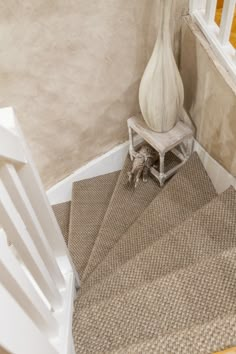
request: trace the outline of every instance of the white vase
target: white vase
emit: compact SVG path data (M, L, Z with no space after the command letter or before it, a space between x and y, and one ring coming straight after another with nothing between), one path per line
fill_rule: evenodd
M160 23L157 40L152 54L141 81L139 92L139 101L142 114L145 121L150 128L157 132L166 132L173 128L179 119L179 113L183 106L184 97L183 84L175 60L172 49L172 44L170 32L170 15L173 4L173 0L159 0L160 6Z

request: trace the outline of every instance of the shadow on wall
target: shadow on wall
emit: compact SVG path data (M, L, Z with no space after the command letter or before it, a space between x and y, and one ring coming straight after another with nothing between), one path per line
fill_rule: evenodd
M183 23L182 33L181 54L181 74L183 79L185 91L185 106L191 117L196 127L198 142L206 149L208 153L229 171L232 175L236 176L236 123L235 119L236 113L236 87L229 77L228 73L221 66L205 38L200 32L197 26L193 24L190 18L186 17Z

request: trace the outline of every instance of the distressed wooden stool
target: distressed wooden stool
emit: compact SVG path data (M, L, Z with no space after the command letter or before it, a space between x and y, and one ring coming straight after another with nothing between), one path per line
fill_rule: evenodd
M132 117L128 119L129 141L129 152L131 160L135 157L136 153L134 146L134 132L142 138L156 150L159 154L160 163L159 168L159 172L156 168L152 167L150 171L158 180L162 188L166 180L176 173L179 168L187 161L190 156L192 152L193 140L193 132L190 127L183 122L179 121L174 128L169 131L165 133L157 133L153 131L148 127L140 115L136 117ZM180 161L180 163L167 171L165 169L165 154L170 151L178 157Z

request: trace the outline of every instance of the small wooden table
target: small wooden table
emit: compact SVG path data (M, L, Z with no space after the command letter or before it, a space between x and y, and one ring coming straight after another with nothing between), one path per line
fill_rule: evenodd
M150 171L158 180L160 182L160 186L163 186L166 180L172 176L188 159L192 153L193 139L193 131L186 124L181 121L179 121L173 129L165 133L157 133L153 131L147 126L145 122L141 116L137 117L132 117L128 119L129 141L129 152L131 160L135 157L136 153L134 146L134 136L133 131L141 137L156 150L159 154L160 161L159 172L156 168L152 167ZM179 164L167 171L165 171L165 154L170 151L175 155L181 160Z

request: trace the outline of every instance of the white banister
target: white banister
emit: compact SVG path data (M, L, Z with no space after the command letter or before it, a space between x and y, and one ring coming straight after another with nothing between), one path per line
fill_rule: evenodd
M224 46L225 45L229 42L229 39L231 31L233 19L235 12L235 5L236 1L234 0L224 0L224 3L222 17L220 27L219 39L221 44Z
M235 6L236 0L224 0L224 4L222 12L221 22L219 27L215 21L217 2L216 0L190 0L189 5L191 15L194 20L198 25L202 31L212 47L221 63L230 74L232 78L236 81L236 58L235 49L230 42L230 35L232 27L233 19L235 15Z
M75 268L69 252L62 234L52 209L50 205L38 174L31 157L27 153L27 157L30 163L25 165L18 169L18 174L25 189L27 189L27 193L28 197L40 223L46 237L56 257L64 257L63 265L64 263L63 274L64 274L73 270L75 278L75 284L77 289L80 283L78 274Z
M30 236L11 199L4 185L0 179L0 207L1 223L9 238L9 241L13 243L19 254L23 262L28 269L46 297L54 310L62 306L62 299L53 279L52 279L39 254Z
M75 268L56 219L49 202L30 152L17 119L12 108L11 107L8 107L0 109L0 124L6 129L14 133L15 136L19 138L24 150L25 155L27 160L26 164L19 166L17 171L24 189L27 190L27 195L45 235L56 257L64 257L63 264L64 266L63 273L67 273L72 269L74 273L76 289L78 288L80 283L78 274Z
M212 25L214 22L216 12L217 0L208 0L206 4L206 11L205 15L207 24Z
M23 147L20 141L20 139L11 132L10 132L3 127L0 126L0 159L2 158L18 163L26 163L26 158Z
M32 321L36 323L41 330L45 332L45 331L50 335L56 335L58 332L59 326L50 310L43 301L24 272L19 262L14 255L11 250L7 242L5 234L3 230L0 230L0 281L5 287L9 293L13 296L17 294L16 300L32 320Z
M48 200L44 189L21 130L12 108L0 109L0 224L7 238L8 244L0 232L0 346L15 354L74 354L72 331L73 304L75 296L75 289L79 284L79 279L60 229Z
M49 340L38 328L31 320L24 311L15 300L15 297L8 293L4 286L0 282L0 312L1 316L0 325L0 346L10 353L19 354L58 354Z
M21 216L21 217L29 232L34 243L38 250L40 255L44 262L46 267L51 275L54 279L57 286L60 287L65 287L65 281L54 256L51 248L40 225L35 213L29 201L25 190L22 185L17 173L13 165L8 164L4 164L0 169L0 177L8 191L11 190L11 197L13 202Z

